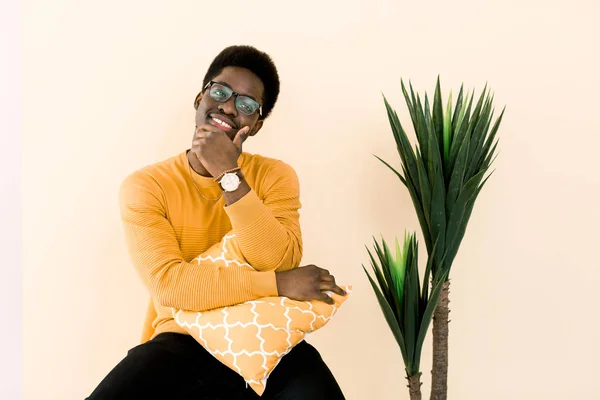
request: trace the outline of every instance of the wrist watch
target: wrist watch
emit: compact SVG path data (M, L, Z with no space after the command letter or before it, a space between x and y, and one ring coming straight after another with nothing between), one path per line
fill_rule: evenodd
M224 192L232 192L238 189L241 183L241 180L238 174L238 171L233 172L225 173L219 181L219 183Z

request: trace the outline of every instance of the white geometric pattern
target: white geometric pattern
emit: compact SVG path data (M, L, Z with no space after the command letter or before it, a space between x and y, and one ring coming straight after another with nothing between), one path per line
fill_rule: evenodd
M328 293L335 301L336 305L330 305L321 301L297 301L284 297L268 297L233 306L202 312L179 310L173 309L174 320L192 336L215 357L241 375L250 386L260 395L264 392L268 376L280 361L282 357L304 338L305 334L318 329L328 323L348 296L343 297L332 293ZM195 259L199 263L210 262L226 267L252 268L243 257L233 234L229 234L224 237L221 243L216 245ZM346 286L347 293L351 293L351 288Z
M249 264L245 262L241 262L234 258L227 258L226 255L231 252L227 249L228 245L233 247L231 243L235 237L235 234L230 234L224 236L220 245L221 253L216 256L217 257L211 255L211 249L201 255L191 261L195 261L199 264L205 261L209 261L212 263L216 263L222 261L224 265L222 266L229 267L231 263L236 266L242 267L246 267L254 270L254 268Z

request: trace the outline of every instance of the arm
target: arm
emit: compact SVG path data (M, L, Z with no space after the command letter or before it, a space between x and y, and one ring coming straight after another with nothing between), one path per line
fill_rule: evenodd
M199 311L236 304L266 296L278 295L274 272L259 272L238 268L223 268L209 263L199 265L186 262L183 258L173 229L167 219L162 199L162 193L155 181L142 173L136 173L123 182L120 193L120 208L128 248L133 264L151 294L162 306Z
M264 199L260 199L255 191L250 188L245 180L239 189L232 193L226 193L226 200L228 205L225 209L229 217L238 242L244 256L253 267L260 271L284 271L297 267L300 263L302 255L302 243L298 209L302 206L299 199L299 183L295 171L288 165L282 162L277 162L268 172L264 184L265 189ZM244 196L239 198L238 190Z
M261 199L242 177L242 185L234 192L224 194L227 205L225 209L228 215L244 256L254 268L260 271L284 271L298 266L301 259L302 247L298 208L300 208L298 179L293 169L282 161L277 161L271 167L261 184ZM209 174L217 178L222 172L238 166L237 161L242 151L242 144L249 134L250 127L246 126L239 130L232 140L226 133L212 125L208 124L196 129L192 151Z

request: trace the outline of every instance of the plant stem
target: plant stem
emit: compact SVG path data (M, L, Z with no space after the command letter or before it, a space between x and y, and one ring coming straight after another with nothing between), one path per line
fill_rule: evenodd
M421 395L421 389L420 389L422 384L420 381L421 373L417 373L419 374L413 376L407 377L410 397L410 400L421 400L422 396Z
M446 280L443 284L438 304L434 313L433 322L433 356L431 400L447 400L447 395L448 354L448 338L449 328L448 324L449 306L449 288L450 282Z

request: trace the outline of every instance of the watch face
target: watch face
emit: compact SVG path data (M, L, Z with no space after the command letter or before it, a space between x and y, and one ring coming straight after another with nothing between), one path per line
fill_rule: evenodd
M238 188L240 184L240 180L237 174L233 173L228 173L223 176L223 177L220 182L221 186L225 191L229 192L234 191Z

